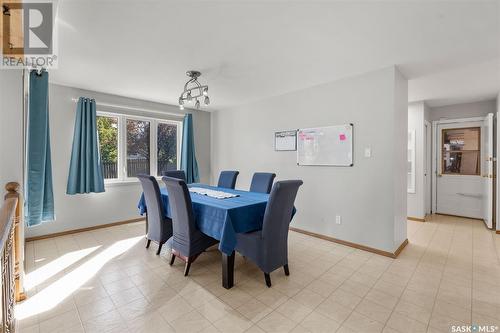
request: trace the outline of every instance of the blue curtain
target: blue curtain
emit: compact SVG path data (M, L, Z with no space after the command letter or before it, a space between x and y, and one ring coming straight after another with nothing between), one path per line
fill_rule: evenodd
M78 99L75 121L73 143L67 187L67 194L87 193L96 192L104 192L104 181L99 151L99 146L96 119L96 105L95 100L81 97Z
M186 179L187 183L194 183L199 182L199 174L198 167L195 154L195 149L193 131L193 125L192 114L186 114L183 121L182 145L181 158L181 169L186 173Z
M52 177L50 141L49 119L48 74L45 70L38 74L36 71L31 71L29 82L29 108L28 112L27 147L26 209L25 218L28 226L34 226L47 221L51 221L55 219Z

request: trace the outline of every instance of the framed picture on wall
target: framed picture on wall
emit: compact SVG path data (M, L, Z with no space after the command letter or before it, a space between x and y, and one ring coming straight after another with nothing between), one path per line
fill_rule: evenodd
M297 130L289 130L287 131L283 131L275 132L275 151L296 151L297 143Z

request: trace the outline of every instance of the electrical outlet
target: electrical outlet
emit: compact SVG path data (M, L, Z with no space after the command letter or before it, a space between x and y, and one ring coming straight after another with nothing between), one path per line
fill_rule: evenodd
M338 215L336 217L336 224L340 225L341 223L341 217L342 216Z

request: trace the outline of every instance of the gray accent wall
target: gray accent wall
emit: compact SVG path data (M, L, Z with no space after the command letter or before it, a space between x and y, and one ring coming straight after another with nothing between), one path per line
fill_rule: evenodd
M30 237L105 224L139 217L137 209L137 204L142 191L139 182L135 182L107 185L105 193L99 193L71 195L66 195L66 188L72 144L76 104L72 99L82 96L96 99L99 111L117 112L128 114L175 120L182 120L182 118L148 112L119 109L111 107L100 107L99 103L113 104L133 108L165 111L169 113L182 114L186 112L192 112L195 132L196 153L202 182L209 182L210 172L210 114L204 111L188 110L182 111L176 106L145 101L52 84L49 89L50 99L50 123L54 193L56 220L33 227L26 228L26 237Z
M496 99L482 101L469 103L456 104L440 107L431 108L430 115L430 120L433 121L444 119L455 119L459 118L480 117L485 117L489 113L496 113Z
M382 250L392 252L406 239L406 171L408 114L407 81L394 66L320 85L264 100L259 102L213 112L212 117L212 182L216 181L221 170L240 170L237 188L248 190L253 172L261 171L276 172L277 180L292 179L302 179L304 183L300 190L296 201L297 213L292 223L294 227ZM354 167L296 166L296 152L274 152L274 131L344 124L354 123ZM372 149L372 157L368 158L364 156L365 147ZM341 215L341 225L335 223L335 215Z

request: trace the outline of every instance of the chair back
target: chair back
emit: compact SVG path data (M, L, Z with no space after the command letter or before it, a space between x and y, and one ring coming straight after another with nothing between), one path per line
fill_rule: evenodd
M276 174L272 173L255 172L252 178L250 189L250 192L256 192L265 193L269 194L271 190L274 179L276 176Z
M186 179L185 172L182 170L172 170L168 171L165 171L162 176L164 176L179 179L184 180L186 183Z
M275 183L271 191L264 215L262 234L264 245L267 249L267 253L272 253L272 256L278 258L287 258L287 244L289 225L291 220L294 207L294 203L299 187L303 184L303 180L287 180L285 181L279 181Z
M172 248L186 255L191 252L190 249L192 236L196 230L195 220L193 211L191 198L185 181L170 177L162 177L163 181L166 185L171 213L172 217L173 233Z
M155 177L147 175L137 175L137 177L141 183L144 197L147 209L148 230L147 231L149 239L161 242L166 241L170 236L172 232L170 223L166 223L165 220L164 210L161 198L160 189Z
M233 189L235 188L236 180L239 173L239 171L221 171L218 182L218 187Z

